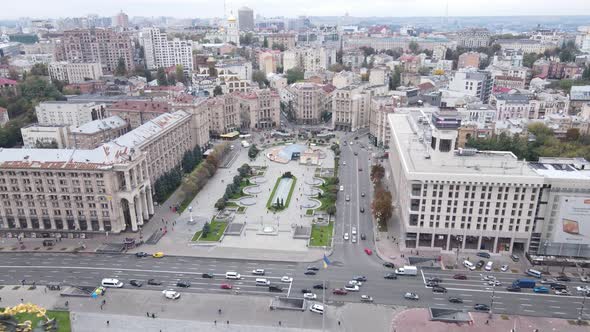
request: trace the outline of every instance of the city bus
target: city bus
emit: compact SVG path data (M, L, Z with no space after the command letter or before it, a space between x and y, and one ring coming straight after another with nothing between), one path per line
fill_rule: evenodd
M541 278L543 273L537 270L532 269L528 269L526 272L526 274L537 278Z

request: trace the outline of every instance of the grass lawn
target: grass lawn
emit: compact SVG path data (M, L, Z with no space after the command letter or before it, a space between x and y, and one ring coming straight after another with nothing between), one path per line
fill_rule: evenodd
M57 332L70 332L71 330L69 311L55 311L49 310L45 313L50 319L54 318L57 320L58 326ZM28 320L32 321L32 326L34 329L42 318L37 317L36 314L22 313L16 315L15 318L21 323ZM3 307L0 311L4 311Z
M226 202L226 207L236 207L240 206L238 204L234 202L228 202L230 201Z
M244 212L246 209L247 208L243 206L239 206L237 211L240 212Z
M321 206L318 209L318 210L323 211L327 210L328 207L333 206L335 205L335 201L329 198L330 197L322 196L322 197L318 199L317 196L313 197L317 199L321 202Z
M252 185L252 183L250 183L249 179L245 179L240 182L239 191L236 193L230 196L229 199L238 199L244 196L248 196L247 195L243 193L243 189L247 186Z
M282 178L282 177L278 178L267 202L267 209L271 210L272 211L280 211L287 208L289 205L289 203L293 193L297 179L295 176L292 176L293 181L292 181L290 190L287 198L282 207L278 208L277 208L272 205L276 202L273 202L273 198L277 189Z
M319 226L315 224L312 225L312 228L310 242L310 246L330 246L332 238L334 223L332 220L327 226Z
M314 211L313 209L307 209L306 211L306 215L313 215Z
M192 241L218 242L223 234L227 226L227 222L217 221L210 221L210 231L207 237L201 237L202 230L196 232L193 237Z

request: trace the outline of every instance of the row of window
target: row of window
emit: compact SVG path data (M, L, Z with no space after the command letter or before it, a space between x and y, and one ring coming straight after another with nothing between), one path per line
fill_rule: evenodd
M84 219L78 220L78 227L73 219L61 220L63 219L55 219L53 225L50 219L44 218L41 220L34 218L30 218L30 228L26 218L18 218L18 220L8 216L5 221L0 217L0 228L16 229L59 230L69 230L96 231L100 231L100 224L98 219L91 219L90 222ZM103 220L104 231L112 231L111 221L108 218Z
M86 216L85 210L79 210L75 211L71 210L64 210L63 215L70 216L76 215L75 213L79 216ZM16 211L16 215L21 216L26 216L25 209L18 208ZM10 216L14 215L12 208L4 208L5 215ZM40 215L49 216L49 209L40 209ZM38 215L37 210L35 209L29 209L29 215L34 216ZM89 210L88 213L91 216L95 216L95 217L99 215L96 210ZM62 210L52 210L54 216L58 216L62 215ZM110 215L108 210L103 210L100 214L104 217L109 217Z
M46 177L50 177L55 176L62 178L68 176L75 178L81 176L79 177L89 178L93 177L99 178L103 178L104 175L101 173L90 173L84 172L86 173L68 172L43 172L35 171L31 172L27 171L0 171L0 176L8 175L9 176L16 176L17 174L21 176L29 176L29 172L33 177L38 177L42 176L46 178Z

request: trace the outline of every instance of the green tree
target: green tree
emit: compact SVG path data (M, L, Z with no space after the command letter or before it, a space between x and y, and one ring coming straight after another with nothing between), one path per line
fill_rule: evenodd
M415 41L411 41L408 46L408 47L413 54L418 54L419 46L419 44Z
M248 154L249 158L253 159L256 158L260 150L257 148L255 144L252 144L249 149Z
M221 86L219 86L219 85L215 87L213 91L213 95L216 96L223 95L223 92Z
M430 68L426 67L420 67L418 71L420 75L425 76L430 74Z
M374 48L370 47L361 47L359 48L363 51L365 58L376 53Z
M326 214L327 212L330 216L334 216L336 213L336 207L335 205L330 205L326 210Z
M180 65L176 65L176 70L175 68L176 74L176 78L178 82L185 83L185 78L183 66L179 64Z
M115 75L120 76L125 76L127 73L127 69L125 61L121 56L118 60L117 66L115 70Z
M272 49L275 50L280 50L281 52L285 51L286 48L284 44L280 43L281 44L273 43L272 45Z
M582 77L583 80L590 80L590 65L588 66L586 66L583 72Z
M296 67L286 71L287 79L287 83L290 84L300 81L304 79L304 72L301 68Z
M536 61L539 59L539 55L535 53L525 53L523 56L523 66L525 67L532 68L533 65L535 61Z
M42 63L35 63L31 68L30 73L31 75L42 76L48 76L49 74L47 65Z
M268 48L269 46L268 40L267 37L264 37L263 44L263 48Z
M262 88L266 86L268 81L267 80L266 75L263 71L259 70L254 70L252 73L252 81L257 82L260 88Z
M157 71L157 81L159 86L166 86L168 85L168 81L166 73L163 67L159 67Z
M206 222L203 227L202 232L202 237L207 238L210 232L210 223L208 222Z
M401 66L395 66L394 71L389 80L389 90L394 90L398 88L401 84L401 73L402 69Z

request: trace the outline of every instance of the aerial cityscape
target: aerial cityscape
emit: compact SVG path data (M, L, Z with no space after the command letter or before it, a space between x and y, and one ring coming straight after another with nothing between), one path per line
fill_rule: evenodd
M590 331L590 17L586 1L475 1L391 0L365 4L348 0L312 1L308 0L231 2L142 0L79 2L26 0L3 7L0 16L0 332L213 331L330 331L403 332Z

